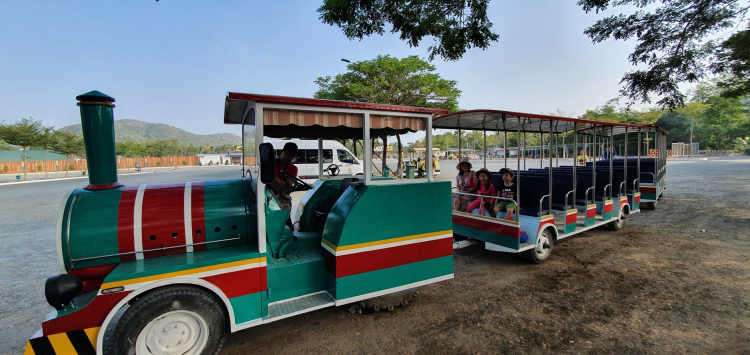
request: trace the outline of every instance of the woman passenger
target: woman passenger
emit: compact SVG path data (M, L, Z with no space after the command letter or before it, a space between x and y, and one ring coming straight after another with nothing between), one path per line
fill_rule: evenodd
M468 193L472 194L476 192L477 181L472 170L472 164L470 163L468 158L463 158L456 167L459 171L456 177L457 192ZM453 210L465 211L469 203L474 200L474 196L469 196L461 194L453 194Z

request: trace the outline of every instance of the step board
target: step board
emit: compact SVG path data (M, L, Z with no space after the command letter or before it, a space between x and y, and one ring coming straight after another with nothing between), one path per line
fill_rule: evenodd
M264 318L264 323L270 322L327 307L335 305L335 300L327 291L323 291L287 300L275 302L268 305L268 317Z

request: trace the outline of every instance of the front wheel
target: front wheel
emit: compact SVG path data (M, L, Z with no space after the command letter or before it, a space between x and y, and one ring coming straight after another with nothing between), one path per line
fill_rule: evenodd
M175 354L200 355L217 354L225 342L228 331L227 315L222 303L216 296L199 288L186 286L173 286L157 290L147 294L133 303L123 315L113 331L113 347L109 352L113 354Z
M532 249L526 251L526 255L529 261L533 263L540 264L544 262L548 259L551 254L553 246L553 238L552 233L548 227L540 235L537 239L536 246Z

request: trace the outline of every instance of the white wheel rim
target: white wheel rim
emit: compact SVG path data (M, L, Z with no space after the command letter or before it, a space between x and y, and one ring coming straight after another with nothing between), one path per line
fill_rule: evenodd
M183 310L179 310L163 314L149 322L143 329L138 336L136 343L136 354L143 354L166 355L179 354L189 355L201 353L206 346L208 335L208 325L204 318L198 314L194 312Z
M541 234L538 238L537 241L535 251L540 259L544 259L551 251L551 248L544 248L545 243L549 244L549 240L547 236L545 234Z

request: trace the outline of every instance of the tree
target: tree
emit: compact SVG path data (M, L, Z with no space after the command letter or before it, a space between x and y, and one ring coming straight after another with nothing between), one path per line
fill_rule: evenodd
M334 79L329 76L316 78L315 83L319 85L319 90L314 94L314 98L399 105L440 108L454 111L458 111L458 99L461 93L456 87L457 81L443 79L439 74L435 73L436 68L417 56L410 56L400 59L386 55L379 56L372 60L354 62L347 65L348 72L337 75Z
M435 73L436 68L417 56L410 56L400 59L386 55L377 57L372 60L354 62L347 65L348 72L337 75L334 79L329 76L317 78L315 82L319 86L319 90L314 94L314 98L398 105L438 108L454 111L458 111L458 101L461 91L456 88L457 81L442 79L439 74ZM387 137L382 137L383 145L387 145ZM383 157L383 168L386 164L386 153ZM398 156L403 153L399 149Z
M58 153L66 156L65 169L65 177L68 177L68 161L71 155L81 154L85 149L83 140L81 136L72 133L61 131L57 131L54 135L53 143L51 146L52 150Z
M54 137L55 131L53 127L48 127L42 126L40 130L38 139L37 146L44 150L44 164L45 178L48 178L47 159L47 150L51 148L54 143L55 139Z
M715 40L706 39L722 31L726 31L743 19L750 6L740 4L740 0L661 0L657 6L655 0L579 0L578 4L587 12L592 11L600 12L616 7L636 8L635 13L628 15L623 14L602 18L583 32L596 44L611 38L615 40L626 40L634 38L638 42L628 59L634 66L645 65L647 69L630 71L623 76L621 93L632 102L650 102L651 96L656 95L662 98L656 103L663 108L675 108L683 105L686 97L677 86L681 83L694 83L708 75L712 68L707 64L719 54ZM731 43L721 46L726 53L734 53L735 46ZM736 38L743 43L742 48L747 49L747 34ZM729 54L718 59L731 60L736 56ZM735 68L730 65L714 69ZM741 52L736 53L747 63L747 57L741 57Z
M364 1L342 0L324 0L323 4L318 10L321 19L325 24L340 26L347 38L361 40L366 36L384 33L385 23L392 25L391 33L400 33L400 39L408 42L411 47L417 47L425 36L432 36L436 40L428 48L430 61L438 56L450 61L460 59L467 50L473 47L487 49L492 41L497 41L498 35L490 31L492 24L487 17L487 7L490 0L419 0L415 1L397 0L376 0Z
M693 156L693 138L695 117L698 113L707 109L711 107L711 104L706 104L699 102L691 102L684 106L676 109L677 112L683 113L687 115L691 118L689 143L690 145L690 158L694 157Z
M718 84L725 89L723 96L728 97L738 97L744 95L750 95L750 24L747 30L736 33L723 42L717 53L717 60L712 64L712 68L715 73L726 73L732 74Z
M43 128L41 122L34 120L31 118L23 118L21 121L11 124L6 125L0 124L0 138L10 144L21 146L23 149L24 175L24 181L27 181L27 164L26 151L29 146L38 144L40 135Z

